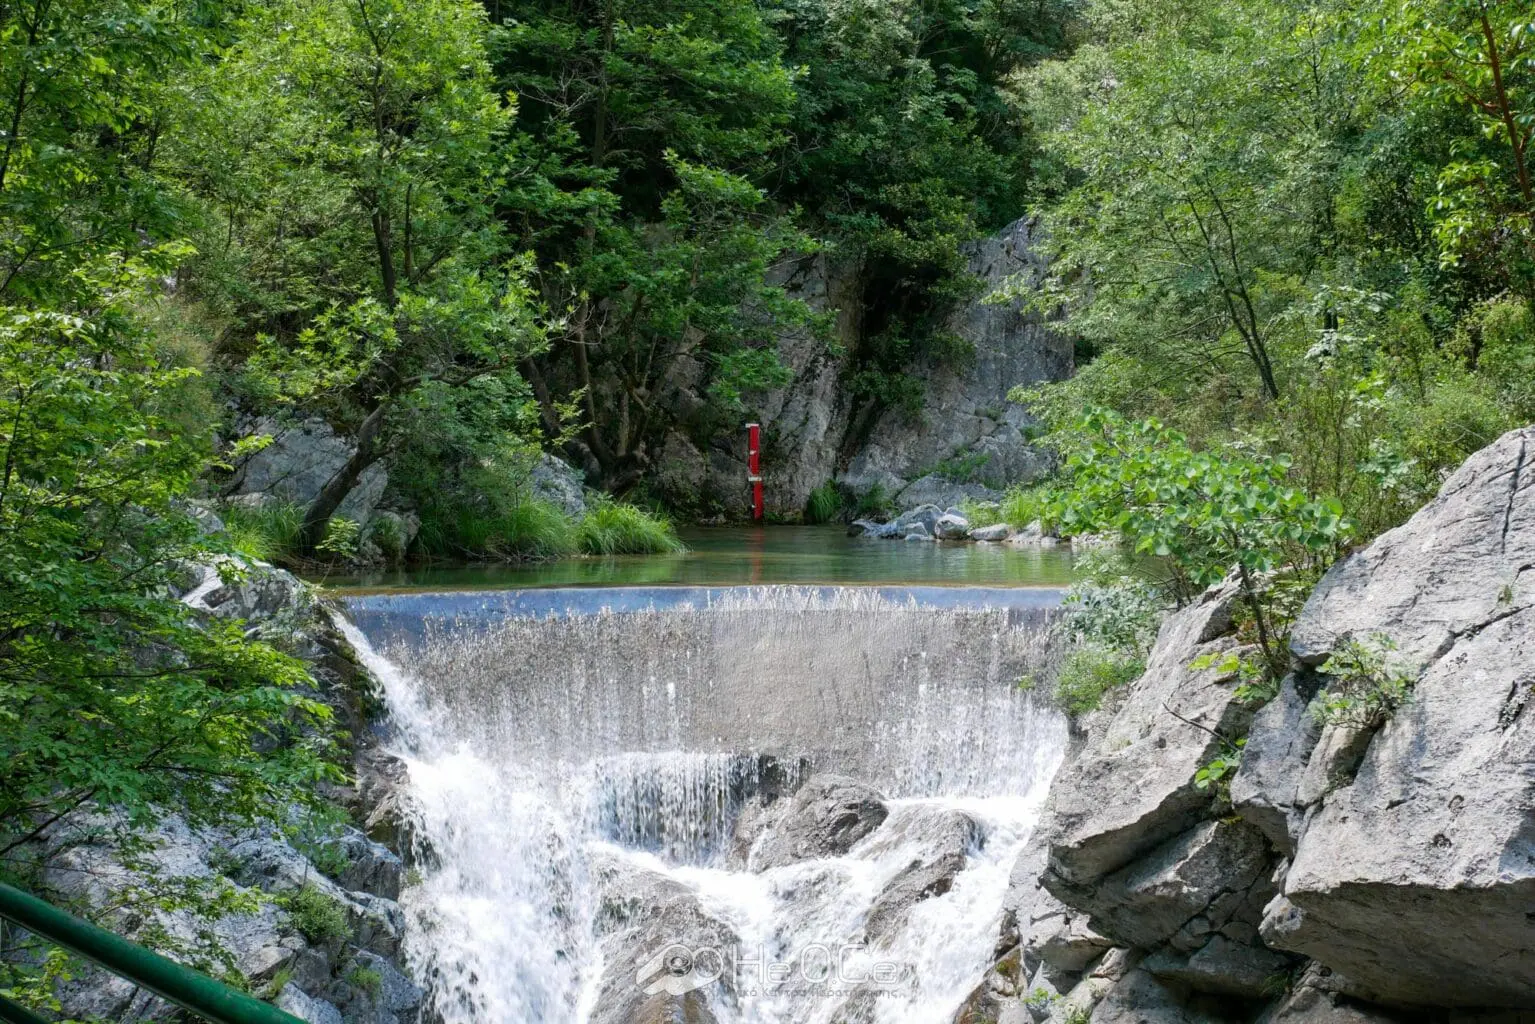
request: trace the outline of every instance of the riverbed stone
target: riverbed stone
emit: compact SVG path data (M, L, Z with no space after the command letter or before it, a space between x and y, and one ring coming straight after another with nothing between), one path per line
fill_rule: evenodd
M1012 534L1012 529L1007 523L996 523L987 526L973 527L969 532L970 539L979 542L989 542L993 543L1007 540Z
M750 864L752 871L761 872L802 860L841 856L886 821L889 812L880 794L871 788L845 776L822 774L808 779L790 799L781 801L782 810L751 852Z
M947 512L936 521L934 528L934 533L938 540L962 540L968 538L970 527L969 521L961 515L957 515L952 512Z
M960 872L964 870L970 853L982 841L981 828L974 819L960 811L908 805L891 815L861 850L861 856L874 860L897 850L911 857L909 862L888 881L870 906L865 918L864 936L871 945L887 943L899 934L912 907L926 899L948 893Z

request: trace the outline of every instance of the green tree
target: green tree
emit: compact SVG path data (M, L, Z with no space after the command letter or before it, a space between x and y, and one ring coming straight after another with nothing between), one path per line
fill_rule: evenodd
M0 1L0 302L45 302L79 283L72 271L84 261L138 244L140 232L160 241L175 235L180 206L155 175L162 139L181 110L170 84L180 69L197 54L217 6L193 0L182 2L46 0Z
M296 401L322 410L355 435L356 452L305 511L302 544L312 552L324 537L328 521L365 470L388 453L407 405L420 404L423 389L462 388L486 376L504 376L516 390L516 363L541 343L537 311L525 283L529 264L508 251L491 211L503 182L501 144L515 111L492 88L483 12L467 0L333 0L323 3L274 2L252 6L235 47L205 74L214 97L180 159L209 205L202 248L214 254L191 277L195 288L232 330L226 349L252 351L245 384L259 401ZM265 140L246 153L244 146L258 133Z
M812 230L837 244L837 257L853 269L862 288L856 317L861 326L850 383L863 401L859 419L867 424L884 407L921 408L921 383L913 371L926 364L962 362L968 351L945 325L957 301L976 297L978 284L967 272L962 245L1022 215L1035 151L1024 113L1007 96L1011 75L1067 46L1081 4L1073 0L914 0L874 4L861 0L776 0L769 6L789 64L799 68L789 143L780 153L778 196L803 208Z
M218 552L191 515L183 497L206 468L210 448L207 425L189 433L176 417L196 371L166 366L132 314L153 274L165 274L181 252L149 250L129 261L77 268L72 291L96 297L82 310L6 308L0 311L0 756L7 767L0 788L0 872L13 873L22 847L72 811L92 803L118 811L128 831L174 811L192 822L248 820L308 799L316 782L341 778L329 759L328 708L306 694L311 681L300 663L247 636L239 622L203 621L173 596L194 564Z
M808 245L758 186L772 150L781 143L792 98L791 77L779 60L777 41L751 0L700 5L659 0L522 0L489 5L500 24L495 64L503 88L520 96L519 134L506 152L517 163L498 211L510 230L538 255L540 294L555 318L549 351L522 367L538 395L548 438L563 440L592 483L621 492L649 469L660 434L680 419L703 436L739 412L742 391L786 383L773 343L775 327L805 321L807 311L766 281L775 263ZM558 406L564 396L578 396L585 421L570 425Z
M1101 409L1081 418L1066 443L1065 478L1050 515L1069 534L1112 531L1132 542L1137 553L1160 561L1180 604L1234 570L1263 654L1276 678L1287 662L1285 643L1289 615L1282 602L1295 591L1279 583L1282 575L1314 580L1339 554L1354 529L1335 500L1314 498L1289 485L1289 456L1265 457L1233 449L1202 451L1191 448L1186 437L1155 420L1131 421Z

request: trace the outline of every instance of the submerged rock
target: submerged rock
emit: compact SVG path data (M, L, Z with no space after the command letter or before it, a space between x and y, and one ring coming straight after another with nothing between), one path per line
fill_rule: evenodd
M772 823L751 852L750 865L753 871L760 872L802 860L843 855L882 824L889 814L881 796L871 788L844 776L827 774L811 777L789 800L780 801L781 807Z

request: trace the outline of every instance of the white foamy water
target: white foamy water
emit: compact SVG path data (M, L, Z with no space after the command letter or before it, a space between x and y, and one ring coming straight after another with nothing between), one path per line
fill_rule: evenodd
M636 972L670 945L723 950L723 980L700 988L719 1024L939 1024L950 1019L991 962L1010 868L1027 840L1066 740L1061 716L1036 707L1016 681L1048 660L1043 617L984 611L933 610L847 592L827 597L775 591L704 609L543 619L370 625L375 644L349 623L342 627L382 683L397 732L390 744L407 765L420 881L407 889L407 958L429 993L428 1015L449 1024L617 1024L646 999ZM749 872L736 819L813 772L849 774L886 794L890 817L844 856ZM962 849L963 865L935 895L893 902L889 895L942 853Z

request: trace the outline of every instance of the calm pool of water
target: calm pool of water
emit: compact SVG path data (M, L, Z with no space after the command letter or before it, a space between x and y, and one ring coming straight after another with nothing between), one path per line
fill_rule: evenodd
M352 590L430 589L435 590L474 590L512 588L675 586L722 587L765 584L1002 587L1062 587L1070 583L1070 548L1021 549L999 544L921 543L848 537L841 526L690 527L679 532L690 549L684 554L570 559L533 564L412 568L361 575L331 576L316 580L331 587Z

